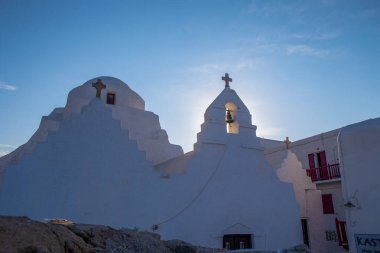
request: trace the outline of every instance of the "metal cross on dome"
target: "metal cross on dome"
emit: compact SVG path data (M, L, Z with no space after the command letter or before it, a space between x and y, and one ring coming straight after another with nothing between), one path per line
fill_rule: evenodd
M232 79L230 78L228 73L225 73L225 76L222 76L222 80L225 81L225 87L227 88L228 87L229 89L230 85L229 87L229 82L232 82Z
M100 98L101 94L101 90L106 88L106 85L102 83L101 79L97 79L97 82L96 83L92 83L92 88L93 86L96 90L96 97L99 98Z

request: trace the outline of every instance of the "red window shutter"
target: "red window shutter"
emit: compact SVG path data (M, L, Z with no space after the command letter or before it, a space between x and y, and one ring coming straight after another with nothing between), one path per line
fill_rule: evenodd
M326 154L325 151L323 151L319 153L320 155L320 159L321 163L320 166L323 167L327 166Z
M334 214L334 209L333 205L332 194L322 194L323 213L326 214Z
M309 166L310 169L315 168L314 153L310 154L308 154Z

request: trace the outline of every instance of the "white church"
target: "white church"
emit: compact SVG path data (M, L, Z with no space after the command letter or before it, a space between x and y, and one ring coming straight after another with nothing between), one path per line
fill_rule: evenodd
M105 224L115 227L127 227L153 231L160 234L163 239L179 239L198 245L232 250L248 249L266 251L279 250L306 243L313 252L373 252L380 249L380 168L380 119L369 120L294 142L263 139L256 136L256 126L252 124L251 114L237 94L228 84L233 80L226 74L223 78L226 86L205 111L204 120L193 151L184 154L180 146L169 143L166 131L161 129L158 115L145 110L144 100L121 80L111 77L97 77L70 91L65 108L55 108L50 115L43 117L39 128L29 141L11 153L0 158L0 215L28 216L36 220L63 218L79 223ZM379 240L379 246L365 243Z

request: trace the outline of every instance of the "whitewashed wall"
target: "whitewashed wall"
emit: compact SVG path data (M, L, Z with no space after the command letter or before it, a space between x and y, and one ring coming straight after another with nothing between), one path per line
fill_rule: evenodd
M380 166L380 118L376 118L351 125L343 128L340 137L341 158L343 161L343 174L342 178L343 182L343 191L345 202L349 201L356 206L351 208L346 208L346 215L349 237L350 252L356 252L356 246L354 240L354 234L380 234Z
M256 136L256 126L252 125L249 111L233 89L226 88L222 92L206 110L205 119L195 145L195 151L157 166L160 171L173 171L173 167L177 166L186 168L178 170L187 175L178 179L183 190L198 189L179 205L184 207L191 203L185 211L171 220L160 225L160 233L167 239L175 237L192 242L199 245L208 245L214 247L221 247L224 234L235 233L248 233L253 235L253 244L256 250L277 250L300 244L302 240L299 211L291 184L282 182L278 178L275 172L265 159L260 140ZM239 126L238 133L228 134L225 120L226 104L234 103L236 110L236 120Z
M306 170L302 168L302 165L295 154L290 150L283 147L282 149L277 148L277 151L266 150L266 157L269 162L277 173L281 181L292 183L298 205L300 209L299 226L301 226L301 219L307 219L310 245L310 248L313 253L322 253L326 252L325 227L324 219L322 210L321 193L316 187L316 186L306 174Z

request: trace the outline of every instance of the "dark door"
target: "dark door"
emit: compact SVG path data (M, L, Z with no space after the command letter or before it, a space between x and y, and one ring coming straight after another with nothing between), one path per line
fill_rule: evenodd
M231 250L242 249L251 249L252 247L251 234L230 234L228 235L224 235L223 238L223 248Z
M302 230L303 234L303 240L304 244L305 244L310 247L309 237L308 232L308 228L307 219L301 219Z

